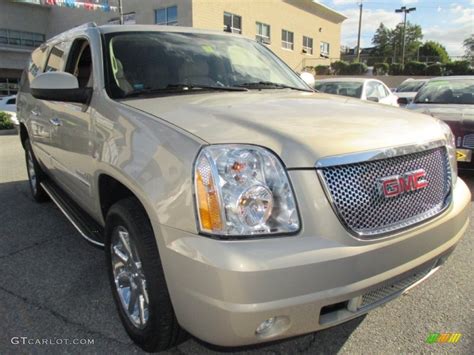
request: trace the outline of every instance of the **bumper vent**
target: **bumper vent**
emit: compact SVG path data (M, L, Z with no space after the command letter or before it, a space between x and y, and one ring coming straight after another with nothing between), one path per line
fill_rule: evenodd
M367 293L362 296L362 301L359 307L361 309L372 305L408 288L410 286L427 276L432 269L432 266L412 275L406 278L392 284L384 286L374 290Z
M417 224L442 212L449 205L451 190L451 177L449 161L446 149L443 145L437 148L395 157L344 165L320 168L318 172L336 213L341 221L350 232L362 237L372 238ZM425 170L428 186L421 190L408 192L392 198L387 198L380 194L378 181L382 178L403 174L420 169Z

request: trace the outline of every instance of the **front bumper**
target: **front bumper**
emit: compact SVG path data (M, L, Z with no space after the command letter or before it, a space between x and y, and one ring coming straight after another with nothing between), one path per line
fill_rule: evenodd
M291 176L302 215L303 229L298 236L238 241L222 241L210 239L161 225L153 225L159 231L157 240L172 301L179 323L192 334L210 343L225 346L239 346L298 335L326 328L359 316L374 307L392 298L396 293L362 309L353 306L362 295L411 276L416 272L439 266L461 238L468 226L469 221L470 191L460 178L454 190L452 204L445 212L430 221L393 236L369 241L359 240L349 235L340 224L328 203L316 179L314 171L291 171ZM256 328L265 320L272 317L283 317L275 331L266 336L256 336ZM313 186L308 193L307 186Z

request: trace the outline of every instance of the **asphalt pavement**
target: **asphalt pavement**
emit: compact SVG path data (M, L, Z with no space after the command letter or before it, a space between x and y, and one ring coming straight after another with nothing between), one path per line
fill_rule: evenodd
M103 252L84 241L53 203L37 204L30 197L22 147L17 136L0 136L0 354L105 353L141 353L140 349L133 344L123 329L114 306L105 270ZM428 280L410 292L365 316L327 330L277 342L251 347L226 349L215 347L192 338L167 353L174 354L334 354L448 353L474 354L474 234L472 226L443 268ZM425 343L429 333L462 333L459 343ZM474 176L464 176L465 181L474 189Z

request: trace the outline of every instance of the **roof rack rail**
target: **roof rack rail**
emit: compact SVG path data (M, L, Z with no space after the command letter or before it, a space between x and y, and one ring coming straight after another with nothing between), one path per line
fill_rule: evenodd
M88 22L86 23L85 23L81 25L77 26L71 29L89 28L93 28L98 26L97 25L95 22Z
M59 38L60 38L66 34L77 30L91 28L96 28L97 26L98 25L94 22L88 22L71 28L51 38L49 41Z
M88 22L77 26L75 26L64 32L76 31L75 30L90 28L94 28L97 27L97 24L94 22Z

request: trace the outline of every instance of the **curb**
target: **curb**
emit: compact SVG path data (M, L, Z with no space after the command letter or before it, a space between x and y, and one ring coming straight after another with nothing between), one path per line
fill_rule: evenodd
M18 133L17 128L12 128L14 129L0 130L0 136L9 135L17 135Z

